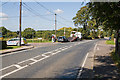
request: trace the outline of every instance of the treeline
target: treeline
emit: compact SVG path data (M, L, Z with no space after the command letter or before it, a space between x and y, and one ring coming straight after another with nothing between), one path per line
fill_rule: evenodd
M52 34L55 34L55 30L39 30L35 31L34 29L30 28L26 28L25 30L21 32L23 38L24 37L28 39L39 38L40 38L48 40L52 40L51 39ZM19 35L19 31L13 32L9 30L4 27L0 27L0 29L4 38L12 38L20 36ZM70 27L68 28L64 27L63 28L57 30L57 35L55 36L64 36L64 28L65 28L65 36L68 37L69 37L72 30L75 30Z
M55 30L39 30L35 31L35 30L31 28L27 28L23 31L22 32L22 37L24 37L28 39L42 38L43 39L47 40L51 40L52 33L53 34L55 34ZM102 28L96 29L95 31L93 30L87 30L87 31L82 28L78 28L78 32L81 32L84 39L100 38L104 38L102 37L106 36L108 37L111 36L113 41L114 37L115 32L110 30L106 31L102 30ZM71 31L77 31L77 28L68 27L67 29L67 27L63 27L63 28L57 30L57 36L56 34L57 38L59 36L64 36L64 32L65 30L65 35L67 38L70 37ZM9 30L4 27L0 27L0 29L2 32L4 38L12 38L20 36L19 35L19 31L13 32Z

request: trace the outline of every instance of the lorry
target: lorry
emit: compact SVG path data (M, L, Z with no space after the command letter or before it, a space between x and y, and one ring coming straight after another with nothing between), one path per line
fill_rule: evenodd
M82 33L80 32L75 31L71 31L70 38L69 36L68 41L72 42L75 41L83 39L82 38Z

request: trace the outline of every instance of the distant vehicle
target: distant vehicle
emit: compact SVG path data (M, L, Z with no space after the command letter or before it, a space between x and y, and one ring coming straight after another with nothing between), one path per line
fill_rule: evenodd
M69 40L64 36L59 36L58 38L58 42L67 42Z
M2 32L0 32L0 40L3 40Z
M19 44L19 38L13 38L7 41L7 45L14 45L18 46ZM21 44L23 45L27 44L27 42L25 38L21 38Z
M82 33L81 32L71 31L71 33L70 37L76 37L80 39L82 38Z
M80 32L75 31L71 31L70 38L69 36L68 41L72 42L75 41L83 39L82 38L82 33Z

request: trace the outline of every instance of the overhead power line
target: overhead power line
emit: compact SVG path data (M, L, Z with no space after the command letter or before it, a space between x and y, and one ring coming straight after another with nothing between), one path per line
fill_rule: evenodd
M27 4L23 3L23 5L28 11L37 16L45 20L50 21L54 21L52 20L51 20L45 17L37 12L29 6Z
M0 5L0 7L1 7L9 2L4 2L4 3Z
M37 2L34 0L35 2L46 10L54 14L56 14L56 13L47 8L43 5L41 3ZM66 21L70 23L72 23L72 21L70 21L57 14L57 16Z

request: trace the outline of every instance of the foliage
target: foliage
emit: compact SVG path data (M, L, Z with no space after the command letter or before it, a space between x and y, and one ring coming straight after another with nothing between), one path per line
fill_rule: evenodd
M6 34L5 37L9 38L13 38L18 36L16 32L10 32Z
M28 39L34 38L36 33L34 29L30 28L26 28L23 32L22 36Z
M110 28L111 32L114 30L116 31L116 45L115 52L118 53L119 47L119 42L118 44L119 37L120 33L119 35L120 25L120 21L119 23L120 17L120 4L117 2L89 2L88 5L90 9L92 15L97 21L96 20L97 24L102 25L103 25L103 26L105 30L109 30ZM111 34L112 36L112 33Z
M85 6L84 6L77 12L75 17L73 17L74 23L76 25L81 25L84 27L80 28L80 32L81 32L83 37L85 38L89 36L91 36L93 38L98 37L99 33L99 31L98 27L99 27L97 23L97 20L96 19L92 17L90 10L90 9L87 5Z
M120 73L120 57L117 53L116 55L114 50L111 54L112 58L117 66L118 66L119 71Z
M0 49L6 49L7 48L7 44L6 41L0 41ZM1 45L2 45L2 46L1 47Z
M27 39L27 42L30 43L41 43L48 42L52 42L48 40L44 40L34 39Z

